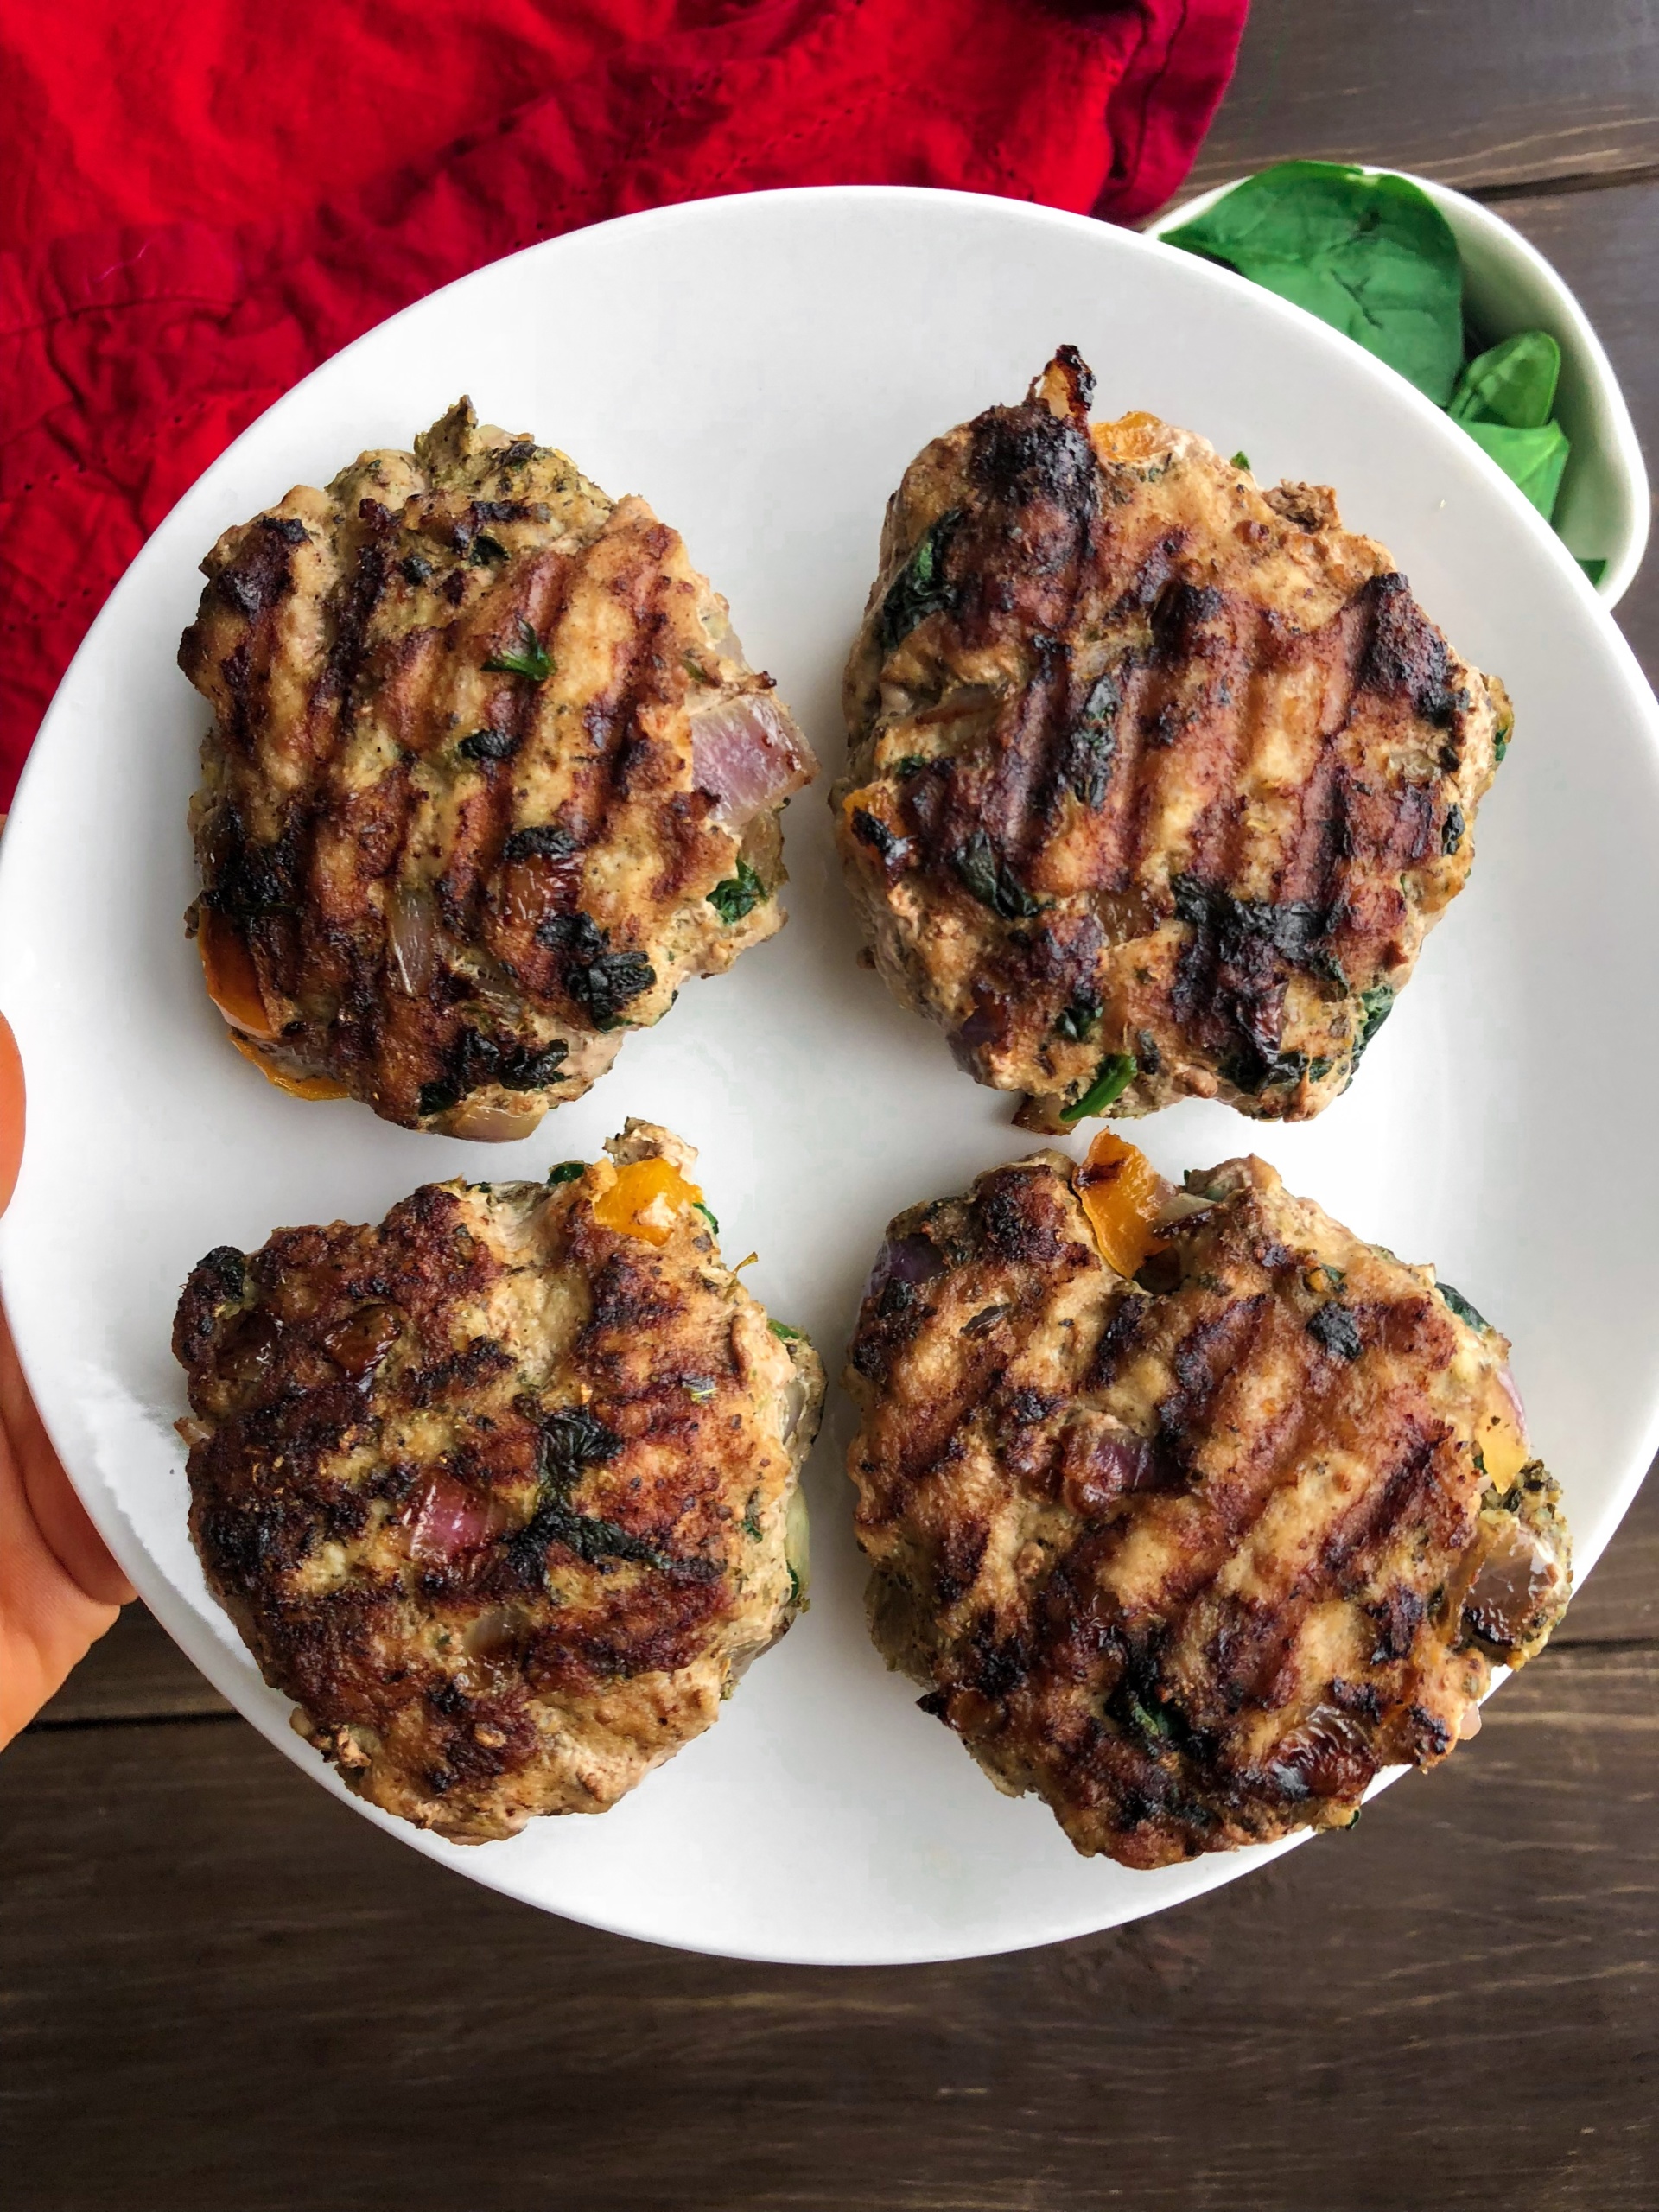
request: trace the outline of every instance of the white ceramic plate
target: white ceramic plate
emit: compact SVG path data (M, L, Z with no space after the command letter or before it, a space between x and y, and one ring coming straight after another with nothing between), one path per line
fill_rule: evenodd
M1255 1147L1361 1233L1441 1269L1510 1332L1538 1446L1565 1484L1582 1565L1605 1546L1658 1442L1659 1154L1649 1128L1659 1069L1659 756L1653 698L1566 549L1452 424L1360 350L1246 282L1123 231L1024 205L899 189L833 189L724 200L642 215L544 245L471 276L373 332L273 407L194 487L147 545L92 630L35 747L0 863L0 1000L18 1031L30 1081L29 1155L0 1241L0 1277L41 1408L84 1497L147 1600L197 1663L276 1744L333 1789L206 1592L189 1545L169 1326L178 1286L202 1250L308 1220L369 1219L425 1179L525 1175L595 1147L630 1112L668 1122L696 1144L729 1256L759 1248L755 1289L838 1362L863 1276L890 1215L1027 1148L1002 1100L958 1075L941 1039L859 967L819 790L789 809L790 927L728 976L696 986L591 1094L513 1149L471 1147L391 1129L354 1104L303 1105L271 1090L229 1049L180 923L194 887L184 819L204 714L173 661L200 588L194 564L221 529L371 445L403 444L464 389L486 418L564 445L613 493L637 488L681 529L832 768L839 758L838 671L865 598L885 498L922 442L990 403L1016 397L1059 340L1077 342L1099 372L1102 410L1147 407L1250 454L1258 471L1336 484L1348 522L1382 537L1461 651L1510 683L1518 734L1478 828L1480 861L1351 1093L1313 1125L1289 1131L1189 1104L1136 1130L1166 1171ZM836 1395L809 1477L817 1568L811 1612L747 1678L719 1726L603 1819L541 1821L514 1840L467 1850L381 1823L442 1862L542 1908L665 1943L783 1961L879 1962L969 1955L1074 1936L1166 1907L1247 1872L1259 1852L1148 1874L1075 1858L1039 1803L1001 1799L867 1643L843 1473L847 1403Z

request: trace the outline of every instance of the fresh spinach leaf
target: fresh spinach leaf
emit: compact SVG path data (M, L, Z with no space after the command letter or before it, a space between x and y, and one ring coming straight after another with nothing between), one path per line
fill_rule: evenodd
M546 1180L550 1186L557 1186L579 1179L585 1173L587 1162L573 1160L556 1164L549 1172Z
M1542 427L1522 429L1484 421L1464 421L1462 427L1491 456L1548 521L1553 515L1571 446L1558 423L1551 422Z
M1474 358L1461 372L1448 410L1453 419L1465 424L1475 422L1499 424L1518 429L1540 429L1549 423L1561 365L1560 346L1551 334L1540 329L1517 333Z
M1136 1060L1130 1054L1120 1053L1107 1056L1100 1064L1094 1083L1074 1104L1059 1109L1059 1120L1069 1123L1085 1117L1102 1115L1133 1082L1138 1071Z
M1347 165L1294 161L1271 167L1235 188L1203 214L1165 236L1165 242L1217 262L1292 301L1345 334L1399 372L1443 407L1451 397L1463 356L1462 277L1455 238L1443 216L1421 188L1395 175L1370 175Z
M771 894L758 872L740 858L735 876L721 880L707 896L707 902L715 907L723 922L729 925L740 920Z

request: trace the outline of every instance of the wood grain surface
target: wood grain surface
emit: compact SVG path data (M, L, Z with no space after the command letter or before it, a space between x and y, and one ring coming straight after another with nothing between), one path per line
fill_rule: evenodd
M6 1755L6 2005L0 2015L0 2077L18 2139L8 2202L44 2208L438 2208L482 2201L595 2212L1032 2212L1093 2204L1184 2212L1403 2212L1403 2208L1651 2207L1653 2037L1659 1979L1648 1837L1659 1779L1659 1651L1589 1645L1549 1653L1495 1702L1481 1737L1436 1775L1406 1777L1348 1834L1320 1840L1209 1900L1114 1934L966 1966L834 1972L767 1968L662 1952L544 1918L454 1878L336 1805L238 1721L38 1732Z
M1192 172L1198 186L1226 181L1270 161L1294 157L1356 160L1402 168L1494 196L1563 179L1596 182L1659 167L1659 16L1649 0L1255 0L1234 82Z
M449 1876L334 1804L242 1723L136 1607L0 1764L0 2194L8 2212L407 2212L483 2204L567 2212L1652 2212L1659 2203L1659 1888L1653 1839L1659 1795L1659 1484L1642 1497L1548 1653L1490 1707L1482 1735L1437 1774L1402 1780L1349 1835L1322 1839L1215 1897L1124 1931L1004 1958L923 1969L816 1972L716 1962L623 1942L535 1914ZM1205 181L1294 153L1372 158L1489 191L1567 275L1606 340L1650 452L1659 452L1659 9L1631 0L1257 1L1236 82L1199 166ZM1659 671L1659 574L1651 562L1620 614L1650 675Z

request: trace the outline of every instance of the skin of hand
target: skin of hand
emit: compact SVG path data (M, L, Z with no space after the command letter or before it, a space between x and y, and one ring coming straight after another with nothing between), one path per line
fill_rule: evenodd
M0 1308L0 1746L29 1722L95 1641L108 1630L135 1591L105 1548L65 1474L27 1388L3 1312Z

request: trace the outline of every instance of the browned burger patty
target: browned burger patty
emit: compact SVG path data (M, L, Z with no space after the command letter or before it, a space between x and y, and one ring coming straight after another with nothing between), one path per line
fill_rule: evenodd
M178 1309L173 1344L188 1377L191 1531L212 1588L236 1620L269 1683L296 1701L296 1725L371 1802L459 1842L509 1837L536 1813L601 1812L709 1724L747 1663L786 1630L804 1599L804 1523L796 1482L819 1418L823 1369L810 1344L768 1317L720 1259L709 1216L685 1174L696 1155L665 1131L632 1122L605 1160L556 1171L551 1185L443 1184L417 1189L375 1228L344 1224L280 1230L256 1254L216 1249L191 1274Z
M1107 1135L1090 1169L1050 1151L981 1176L966 1197L914 1207L893 1221L863 1303L846 1378L861 1419L849 1452L875 1641L1005 1792L1038 1791L1077 1849L1145 1868L1355 1819L1364 1787L1384 1765L1436 1763L1475 1727L1493 1664L1517 1665L1541 1649L1568 1598L1570 1548L1554 1481L1527 1450L1503 1339L1433 1275L1351 1236L1252 1157L1187 1178L1188 1194L1155 1193L1160 1247L1133 1281L1103 1258L1103 1242L1132 1266L1154 1235L1122 1254L1122 1179L1155 1182L1141 1155Z
M1141 414L1090 427L1090 374L1065 347L1020 406L993 408L924 448L889 504L876 579L845 680L851 760L832 797L842 863L880 971L898 997L944 1027L957 1060L982 1084L1031 1094L1025 1126L1054 1128L1087 1111L1138 1116L1186 1096L1223 1098L1258 1118L1306 1119L1338 1095L1471 862L1473 818L1509 737L1503 692L1452 652L1380 544L1342 529L1330 491L1288 483L1266 492L1198 436Z
M397 1123L476 1137L518 1137L608 1068L627 1030L656 1022L688 976L716 972L782 925L780 807L817 766L766 677L750 669L729 627L726 603L690 563L680 537L634 496L613 503L561 454L478 423L464 399L406 452L365 453L323 492L304 487L220 539L203 565L209 580L180 663L215 711L191 819L204 887L194 915L210 990L244 1052L284 1087L308 1096L355 1096Z

